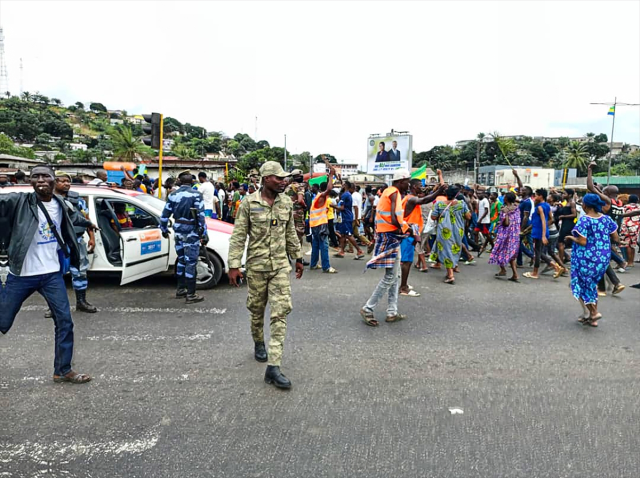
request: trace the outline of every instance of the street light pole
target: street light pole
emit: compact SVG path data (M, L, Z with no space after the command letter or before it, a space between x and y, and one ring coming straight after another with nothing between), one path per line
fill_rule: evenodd
M287 137L285 133L284 138L284 168L286 172L287 156L287 150L286 139Z

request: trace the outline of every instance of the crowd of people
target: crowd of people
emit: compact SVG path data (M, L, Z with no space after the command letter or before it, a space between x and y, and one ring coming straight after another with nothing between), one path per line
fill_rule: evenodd
M295 260L296 277L301 278L305 266L333 275L339 272L335 265L353 254L353 260L367 260L365 269L384 269L384 274L359 312L367 326L379 326L373 311L387 294L386 322L394 323L407 317L398 310L398 296L417 297L421 295L409 283L410 273L443 270L445 284L454 285L461 264L472 265L486 252L489 263L498 267L495 277L519 284L521 277L535 282L551 271L555 280L565 278L582 310L577 320L586 326L597 327L602 314L598 309L598 299L607 295L607 280L614 296L626 289L617 276L635 266L640 226L640 208L637 195L620 195L617 186L601 187L592 180L593 164L588 167L587 194L581 195L570 189L535 189L523 184L514 169L517 186L494 191L477 185L447 184L438 170L439 182L426 185L402 169L395 172L390 185L362 187L340 177L328 162L326 182L307 184L302 171L285 172L278 163L266 162L259 172L252 170L246 183L232 182L227 186L209 179L205 171L193 176L188 170L160 184L144 175L126 173L120 186L167 199L161 226L163 236L168 234L168 218L173 215L182 228L174 230L179 261L177 298L186 298L186 304L203 301L195 292L195 260L200 243L206 240L205 216L235 224L229 255L229 281L237 286L245 272L250 290L248 298L256 360L269 363L264 380L282 389L292 385L280 370L287 316L291 310L290 261ZM55 381L86 383L91 377L72 371L73 325L62 274L70 269L78 310L95 314L96 308L86 300L86 253L94 247L93 231L97 228L87 220L86 207L70 189L73 180L68 174L39 165L30 172L34 193L0 195L0 247L8 253L10 274L3 279L0 331L6 334L26 297L37 291L45 296L56 325ZM271 306L271 339L268 354L263 339L264 312L268 301ZM108 187L106 172L101 170L90 184ZM127 228L127 213L124 209L115 211L120 227ZM246 272L241 269L246 241ZM519 274L527 261L531 271ZM89 244L84 244L84 232L89 232ZM199 217L190 217L194 207Z

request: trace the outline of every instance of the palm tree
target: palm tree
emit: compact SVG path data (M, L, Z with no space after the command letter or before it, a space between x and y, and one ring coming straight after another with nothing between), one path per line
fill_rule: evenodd
M116 159L127 162L133 162L140 156L148 157L148 149L138 139L134 137L130 126L128 125L121 124L113 128L110 137L113 144L113 152Z
M25 102L29 102L31 100L32 96L28 91L24 91L22 94L22 98Z
M516 152L517 150L517 146L515 142L512 138L506 138L501 136L498 132L494 132L492 135L495 142L502 155L507 162L511 164L509 160L508 156Z
M171 149L173 154L181 159L197 159L198 155L196 151L184 144L173 145L175 146Z
M51 103L57 106L62 106L62 101L60 99L56 98L52 98L51 101Z
M8 91L7 91L4 93L8 100L11 96L11 93Z
M582 172L586 170L589 158L586 144L578 141L571 141L567 149L565 168L575 168Z

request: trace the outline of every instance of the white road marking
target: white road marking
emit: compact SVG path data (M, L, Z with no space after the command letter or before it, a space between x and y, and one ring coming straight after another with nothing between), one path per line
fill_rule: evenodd
M458 414L463 414L464 412L462 408L456 407L450 407L449 410L451 415Z
M120 382L137 383L151 382L155 383L164 382L183 382L192 380L190 374L182 374L178 376L169 376L162 374L141 375L136 377L101 374L93 377L92 386L102 383ZM45 383L52 381L52 376L24 376L21 380L22 382ZM9 384L7 381L7 390Z
M196 314L212 314L221 315L226 313L227 309L210 308L206 309L202 308L159 308L137 307L98 307L99 312L130 313L166 313L177 314L181 313ZM44 311L48 310L48 306L38 305L30 305L21 307L21 311ZM75 307L72 306L70 310L75 311Z
M100 457L110 458L124 454L139 454L147 451L155 447L159 439L159 433L157 429L146 432L142 438L134 440L114 440L94 443L85 441L73 440L67 442L57 441L50 443L40 443L28 441L20 444L10 445L5 443L0 450L0 463L10 463L15 460L29 460L40 465L49 466L54 462L58 464L67 464L78 458L93 459Z
M118 335L96 336L79 337L79 340L100 341L127 342L141 342L164 341L202 341L211 339L214 332L209 330L209 332L191 335L167 336L155 336L147 334L145 335Z

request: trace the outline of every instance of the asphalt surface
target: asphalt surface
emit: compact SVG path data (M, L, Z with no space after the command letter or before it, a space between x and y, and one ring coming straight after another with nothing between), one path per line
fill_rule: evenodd
M640 473L640 290L627 288L620 296L601 298L602 321L597 329L580 326L575 320L580 309L568 290L568 279L553 280L550 276L517 284L494 278L495 269L482 258L477 266L463 266L454 287L442 283L443 272L411 273L410 282L422 296L417 298L400 297L400 310L410 318L397 324L384 323L384 306L379 307L380 328L367 328L357 313L383 273L379 271L362 272L365 262L331 259L340 273L334 276L306 270L302 280L293 282L294 310L290 316L283 370L293 382L292 391L280 391L262 382L265 366L254 361L246 307L246 286L235 290L226 284L206 293L206 302L190 307L172 298L174 287L171 277L156 277L120 287L114 278L90 276L89 299L102 310L94 315L75 313L76 337L75 370L92 374L95 380L87 385L54 384L51 380L53 356L53 322L43 318L44 300L35 296L28 301L10 333L0 339L2 370L0 378L0 477L522 477L639 477ZM620 278L627 284L640 282L640 267Z

